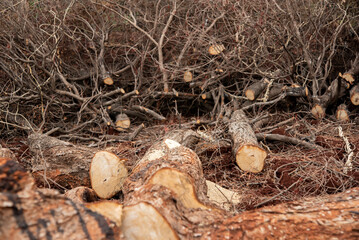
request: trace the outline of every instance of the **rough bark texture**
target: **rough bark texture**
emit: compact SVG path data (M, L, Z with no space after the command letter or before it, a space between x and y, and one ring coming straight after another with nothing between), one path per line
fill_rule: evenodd
M271 89L269 93L269 100L271 100L277 97L282 94L284 94L288 97L307 97L308 95L308 88L306 87L294 86L290 87L277 84L271 88Z
M229 126L229 133L231 134L233 142L233 152L235 156L238 165L241 169L245 171L255 172L260 172L263 168L265 159L267 154L259 145L256 137L253 130L250 125L248 120L244 112L240 110L236 110L232 115Z
M90 186L89 172L90 164L96 150L91 148L76 146L68 142L62 141L52 137L42 134L33 134L28 137L29 149L36 157L32 164L32 170L35 176L38 181L43 181L50 185L53 181L64 187L73 188L81 185ZM52 181L48 181L50 178Z
M206 195L207 190L204 176L203 175L201 163L197 155L191 150L172 140L167 139L151 147L139 163L138 163L125 183L123 188L123 192L125 196L125 207L140 204L144 202L154 207L161 215L165 217L169 224L181 238L193 238L193 234L198 227L205 221L209 220L214 221L218 221L226 214L215 207L210 205ZM124 214L125 219L127 214Z
M34 179L14 161L2 158L0 161L0 239L82 239L119 239L119 228L103 216L91 211L80 204L75 203L69 199L61 195L56 191L48 189L44 190L37 190L34 185Z
M340 194L307 199L303 201L282 204L275 206L270 206L242 213L234 216L211 205L206 196L206 186L200 162L196 154L191 150L171 140L164 140L154 145L137 165L125 183L124 188L125 199L123 207L116 202L105 202L86 204L87 208L81 204L77 204L50 190L35 190L33 179L15 162L8 159L0 159L0 239L7 239L171 239L328 239L332 238L343 239L355 239L359 237L359 189L355 188Z

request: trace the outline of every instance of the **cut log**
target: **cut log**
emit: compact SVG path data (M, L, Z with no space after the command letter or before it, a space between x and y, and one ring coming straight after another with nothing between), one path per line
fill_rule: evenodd
M83 205L75 203L58 193L57 191L48 189L40 190L36 189L34 185L34 179L14 161L7 159L0 159L0 239L81 239L119 239L120 234L120 230L113 221L84 207Z
M284 94L288 97L308 97L309 92L307 87L302 87L297 85L287 86L277 84L273 86L269 93L269 100L271 100L277 98L279 95Z
M114 83L113 79L110 77L105 77L107 78L104 78L103 82L105 83L103 84L109 85L113 85Z
M357 53L355 58L352 62L351 60L351 67L347 72L343 73L345 74L339 73L340 78L341 77L351 85L353 84L355 80L354 75L357 75L359 72L359 54Z
M101 198L110 198L122 190L123 183L127 177L128 173L126 168L124 164L125 159L121 159L114 154L106 151L101 151L96 153L92 160L90 170L91 185L97 195Z
M116 116L116 120L115 124L116 126L116 130L120 131L124 131L128 129L129 128L131 123L130 119L126 114L122 113Z
M207 93L203 93L201 96L202 99L205 100L212 99L213 98L211 92L205 92Z
M246 91L245 90L245 95L247 98L248 99L252 101L256 99L263 91L265 89L269 82L267 79L265 79L260 81L259 81L255 83L248 87Z
M38 182L49 184L56 182L57 184L70 189L79 186L90 186L89 169L92 158L96 152L96 150L89 148L80 146L76 146L68 142L62 141L53 137L48 136L44 134L31 134L28 138L29 149L36 158L32 161L32 171Z
M350 97L352 104L357 106L358 104L359 106L359 84L358 84L352 88L350 92Z
M336 113L336 118L338 121L349 122L350 118L349 120L349 113L346 105L344 104L342 104L338 106Z
M212 55L218 55L225 50L225 48L223 44L213 44L215 45L211 45L208 49L209 54Z
M0 161L0 239L168 239L197 239L306 239L313 237L319 239L329 239L334 236L339 239L355 239L359 237L359 189L357 188L336 195L322 196L295 202L266 207L241 213L235 216L210 205L208 199L205 195L206 187L199 159L194 152L171 140L164 140L154 145L139 162L130 176L126 181L124 188L125 198L123 208L118 202L85 204L88 208L80 204L76 204L53 191L39 191L34 186L34 181L16 162L6 159Z
M125 239L144 240L166 239L171 240L175 240L180 239L176 233L164 217L151 205L144 202L142 202L132 206L127 206L123 211L123 218L121 228L123 232Z
M193 80L193 76L191 72L190 71L186 71L184 74L183 78L185 82L191 82Z
M165 140L154 145L138 164L124 186L125 202L125 210L127 204L131 207L140 205L144 202L158 211L159 215L150 213L155 218L165 218L171 227L181 239L192 239L196 237L204 239L239 239L247 237L251 239L276 239L281 238L285 239L289 238L303 239L314 235L320 239L324 239L334 235L340 238L359 236L359 233L353 230L359 228L358 215L350 213L359 210L359 189L354 189L340 195L308 199L307 202L299 201L242 213L234 217L229 216L226 212L219 211L205 202L209 200L201 198L202 192L205 188L203 182L197 180L203 177L200 166L194 153L188 149L170 140ZM144 217L141 213L128 212L123 219L130 218L133 226L137 220L141 222ZM163 230L156 227L156 231L170 232L167 225ZM152 232L153 226L142 230L144 232ZM197 197L192 195L194 188ZM292 231L296 228L300 231ZM191 193L185 194L186 190ZM155 177L160 172L160 176ZM158 180L153 181L154 177ZM343 196L351 196L346 198ZM125 231L125 227L121 229Z
M338 98L339 98L345 95L345 93L349 86L346 82L341 80L337 78L331 84L323 95L319 97L314 99L313 106L311 111L314 117L318 119L324 118L326 109L328 106L336 102Z
M257 139L253 130L250 125L248 120L245 114L242 110L236 110L232 115L229 125L229 133L231 134L233 143L233 151L237 164L242 170L256 173L261 171L263 168L265 159L267 155L266 151L259 146Z
M91 160L96 151L90 148L80 146L76 146L70 143L42 134L32 134L28 137L29 149L39 159L32 162L32 170L36 179L42 181L48 178L60 185L71 188L83 185L90 186L89 171Z

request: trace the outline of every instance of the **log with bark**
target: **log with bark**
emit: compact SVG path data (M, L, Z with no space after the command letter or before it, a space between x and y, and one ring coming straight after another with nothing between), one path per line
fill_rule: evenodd
M50 189L36 189L33 178L16 162L10 159L0 158L0 239L31 239L29 240L41 239L119 239L120 231L119 227L115 225L113 221L87 208L83 205L74 202L55 191Z
M66 188L73 188L81 185L90 186L89 169L92 158L96 152L96 150L88 147L76 146L75 145L44 134L37 134L31 134L28 138L29 149L34 157L31 170L34 174L37 181L52 185L54 183Z
M279 84L277 84L273 86L273 88L269 91L269 95L268 99L271 100L276 98L282 94L285 94L286 97L308 97L309 93L308 88L295 85L290 86L286 86Z
M354 239L359 237L359 189L355 188L339 194L310 198L300 201L270 206L241 213L235 216L214 206L206 196L206 185L202 171L201 164L196 154L191 150L172 140L165 140L153 145L134 169L124 186L124 206L114 201L93 203L84 205L76 204L53 191L41 191L35 188L31 177L15 162L8 159L0 160L0 239L7 239L194 239L329 239L333 237L340 239Z
M229 125L229 133L231 134L233 142L233 152L235 156L236 162L242 170L256 173L261 171L263 168L265 159L267 155L266 151L259 146L257 139L253 130L249 123L249 121L245 114L242 110L238 110L233 112Z
M257 82L249 86L245 92L245 97L246 95L247 99L252 101L256 99L264 90L267 86L269 82L268 79L264 79L262 80Z

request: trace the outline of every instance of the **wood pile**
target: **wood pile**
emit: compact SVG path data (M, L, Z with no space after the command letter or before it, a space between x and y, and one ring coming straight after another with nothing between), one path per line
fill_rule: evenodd
M334 236L343 239L359 238L359 188L354 188L342 193L260 208L234 215L227 211L230 204L236 204L241 200L241 196L205 180L201 162L195 152L176 141L167 138L154 144L134 167L128 177L122 160L113 154L105 151L98 152L93 156L90 172L93 190L85 187L78 187L63 195L54 190L35 188L34 179L11 158L0 158L0 238L5 239L175 239L236 239L240 238L263 239L293 238L304 239L312 235L314 239L327 239ZM242 111L234 112L231 129L236 157L248 154L251 160L240 164L250 171L257 172L263 167L263 158L266 154L253 139L253 133L241 132L242 127L248 121ZM109 198L122 189L124 201ZM192 133L188 132L186 137L181 140L187 143L196 144L189 140ZM171 135L178 139L181 131ZM240 152L246 145L250 151ZM260 160L252 159L252 155L259 156ZM237 163L244 160L236 159ZM259 162L254 164L250 161Z

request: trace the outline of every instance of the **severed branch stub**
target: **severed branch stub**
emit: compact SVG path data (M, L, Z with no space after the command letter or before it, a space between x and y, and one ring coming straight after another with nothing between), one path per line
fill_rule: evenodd
M266 151L259 146L257 139L254 132L249 123L249 121L245 114L242 110L236 110L232 115L229 126L229 133L231 134L233 142L233 152L235 156L237 165L243 170L256 173L260 172L263 168L265 159L267 155Z
M115 124L116 126L116 130L120 131L124 131L128 129L129 128L131 123L130 119L126 114L122 113L116 116L116 120Z
M247 98L248 99L252 101L256 99L264 90L268 84L270 82L266 79L259 81L255 83L248 87L246 91L245 90L245 95Z
M346 105L344 104L342 104L338 106L336 113L336 119L339 121L348 122L350 120L349 117L349 113Z
M338 98L342 97L345 93L346 89L348 88L348 84L340 79L336 78L330 85L325 93L321 96L316 99L314 99L314 104L311 111L314 117L318 119L324 118L326 109L329 105L334 103L336 102Z

